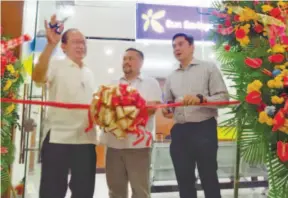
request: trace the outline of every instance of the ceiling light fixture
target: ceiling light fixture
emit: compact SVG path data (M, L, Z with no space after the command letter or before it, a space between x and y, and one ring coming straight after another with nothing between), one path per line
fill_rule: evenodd
M106 49L105 52L106 55L108 56L112 55L113 52L112 49Z
M108 68L108 73L110 74L114 73L115 69L114 71L114 68Z

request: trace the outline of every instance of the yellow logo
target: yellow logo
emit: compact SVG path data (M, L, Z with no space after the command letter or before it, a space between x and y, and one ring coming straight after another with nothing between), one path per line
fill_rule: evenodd
M143 30L146 32L149 28L151 25L152 30L158 33L163 33L164 31L164 27L156 20L158 20L164 17L166 13L165 10L161 10L157 12L153 13L153 10L151 9L149 9L146 14L142 14L141 18L145 21L143 26Z

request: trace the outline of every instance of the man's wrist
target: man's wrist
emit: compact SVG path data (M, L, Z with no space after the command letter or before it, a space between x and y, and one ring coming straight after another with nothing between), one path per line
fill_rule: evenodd
M203 95L201 94L200 94L195 95L199 98L200 102L200 103L204 103L205 101L205 99Z
M48 43L46 46L47 49L52 50L52 51L56 48L57 44Z

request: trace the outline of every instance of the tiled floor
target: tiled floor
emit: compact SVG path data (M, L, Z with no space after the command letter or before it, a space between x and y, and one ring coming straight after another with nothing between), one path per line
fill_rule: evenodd
M30 176L28 179L27 184L27 188L25 198L38 198L39 175L40 175L38 171L37 170L38 173L34 172L34 174L29 174ZM97 174L96 179L95 193L94 196L96 198L108 198L108 191L106 183L105 174ZM261 188L256 188L258 189L240 189L239 194L239 198L263 198L268 196L262 195L265 189ZM174 193L153 193L150 198L179 198L179 196L177 192L172 192ZM222 198L233 198L233 190L222 190ZM199 190L198 197L199 198L204 198L203 192ZM70 198L71 193L68 190L66 198ZM130 190L130 196L131 194L131 188Z

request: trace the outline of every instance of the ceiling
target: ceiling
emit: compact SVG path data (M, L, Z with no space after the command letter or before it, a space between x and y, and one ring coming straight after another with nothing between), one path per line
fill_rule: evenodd
M75 5L101 5L99 4L106 5L121 6L124 4L126 5L130 3L140 3L157 4L174 5L189 6L193 6L210 7L214 1L214 0L195 1L191 0L97 0L91 1L75 0Z

